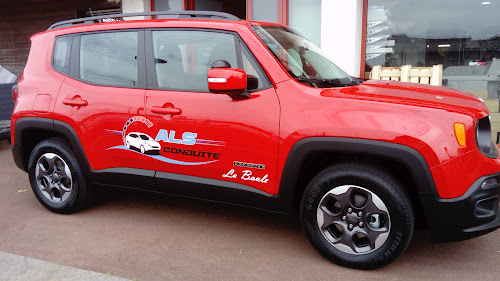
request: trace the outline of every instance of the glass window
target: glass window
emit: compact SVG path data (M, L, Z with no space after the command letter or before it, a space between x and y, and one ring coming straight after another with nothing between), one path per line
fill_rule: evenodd
M355 82L352 78L331 62L331 60L314 44L288 28L279 26L255 26L253 29L256 34L264 43L288 72L293 77L299 81L315 85L319 87L337 87L350 85Z
M55 44L53 58L53 64L56 69L62 72L67 73L69 69L69 64L70 52L71 48L72 36L66 36L62 37L57 37L55 41Z
M154 3L154 10L157 11L182 11L183 9L183 1L185 0L155 0ZM167 18L178 18L178 16L159 15L155 17L160 19Z
M238 64L235 45L235 38L232 34L203 31L153 31L153 43L158 85L161 88L186 91L208 92L208 86L207 77L208 71L216 60L224 60L228 62L232 68L238 68Z
M246 18L246 0L195 0L192 7L188 5L188 9L194 10L207 11L216 11L225 12L236 16L242 19Z
M155 12L156 11L182 11L183 9L183 0L155 0L154 3Z
M500 58L500 27L498 17L500 9L500 3L495 2L460 0L421 0L417 1L413 0L388 1L382 0L369 0L367 18L366 59L366 71L370 71L374 65L391 66L411 65L416 66L430 66L443 63L444 71L444 76L447 72L446 68L460 66L465 67L485 64L495 58Z
M318 46L321 46L321 0L289 0L288 9L289 7L289 26L297 30L301 33L306 35L309 40Z
M124 87L132 87L136 86L138 81L137 68L137 32L108 32L97 34L86 34L81 36L80 59L80 78L86 81L100 85L104 85Z
M258 21L278 23L278 0L253 0L252 3L252 16L253 20Z

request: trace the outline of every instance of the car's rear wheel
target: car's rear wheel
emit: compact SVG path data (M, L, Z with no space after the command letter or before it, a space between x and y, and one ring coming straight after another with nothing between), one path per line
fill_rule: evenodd
M130 144L127 140L126 145L126 146L129 150L130 148Z
M30 156L28 172L31 185L34 192L41 204L51 211L58 213L70 213L78 211L86 205L89 196L88 193L87 183L79 163L75 156L63 139L54 138L42 141L35 146Z
M371 269L385 266L394 260L405 250L411 239L414 225L414 215L410 200L398 181L383 171L371 166L356 163L336 165L324 170L315 177L306 188L301 201L301 222L304 230L312 245L324 256L334 262L347 267L366 269Z

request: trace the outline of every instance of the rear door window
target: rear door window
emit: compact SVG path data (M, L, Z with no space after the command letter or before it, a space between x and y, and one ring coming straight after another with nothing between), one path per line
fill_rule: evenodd
M81 35L80 46L79 77L83 80L92 84L109 86L128 87L134 87L138 86L137 58L137 52L138 33L134 31L126 32L110 32Z

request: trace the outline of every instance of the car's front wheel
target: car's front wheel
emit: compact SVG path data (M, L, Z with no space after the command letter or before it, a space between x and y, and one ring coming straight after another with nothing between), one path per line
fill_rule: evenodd
M338 264L349 267L364 269L372 269L384 266L396 259L406 248L411 239L414 225L414 215L410 200L398 181L383 171L371 166L355 163L336 165L322 171L308 185L303 195L301 203L301 222L304 230L312 245L325 257Z
M30 155L28 171L31 186L37 198L41 204L51 211L58 213L72 213L78 211L87 204L89 195L88 194L87 182L77 159L63 139L53 138L42 141L35 146Z

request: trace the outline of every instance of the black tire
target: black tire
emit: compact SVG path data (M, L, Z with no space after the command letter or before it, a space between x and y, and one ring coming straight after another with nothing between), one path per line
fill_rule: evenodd
M414 225L414 212L409 197L397 180L381 170L371 166L357 163L345 163L332 166L324 170L314 177L306 188L301 201L300 214L302 227L313 247L326 258L337 264L348 267L360 269L373 269L385 266L393 261L404 252L412 237Z
M44 207L53 212L64 214L73 213L85 207L89 198L89 192L86 179L79 163L77 159L69 147L63 139L57 138L53 138L42 141L35 146L30 155L28 171L31 186L36 197Z

